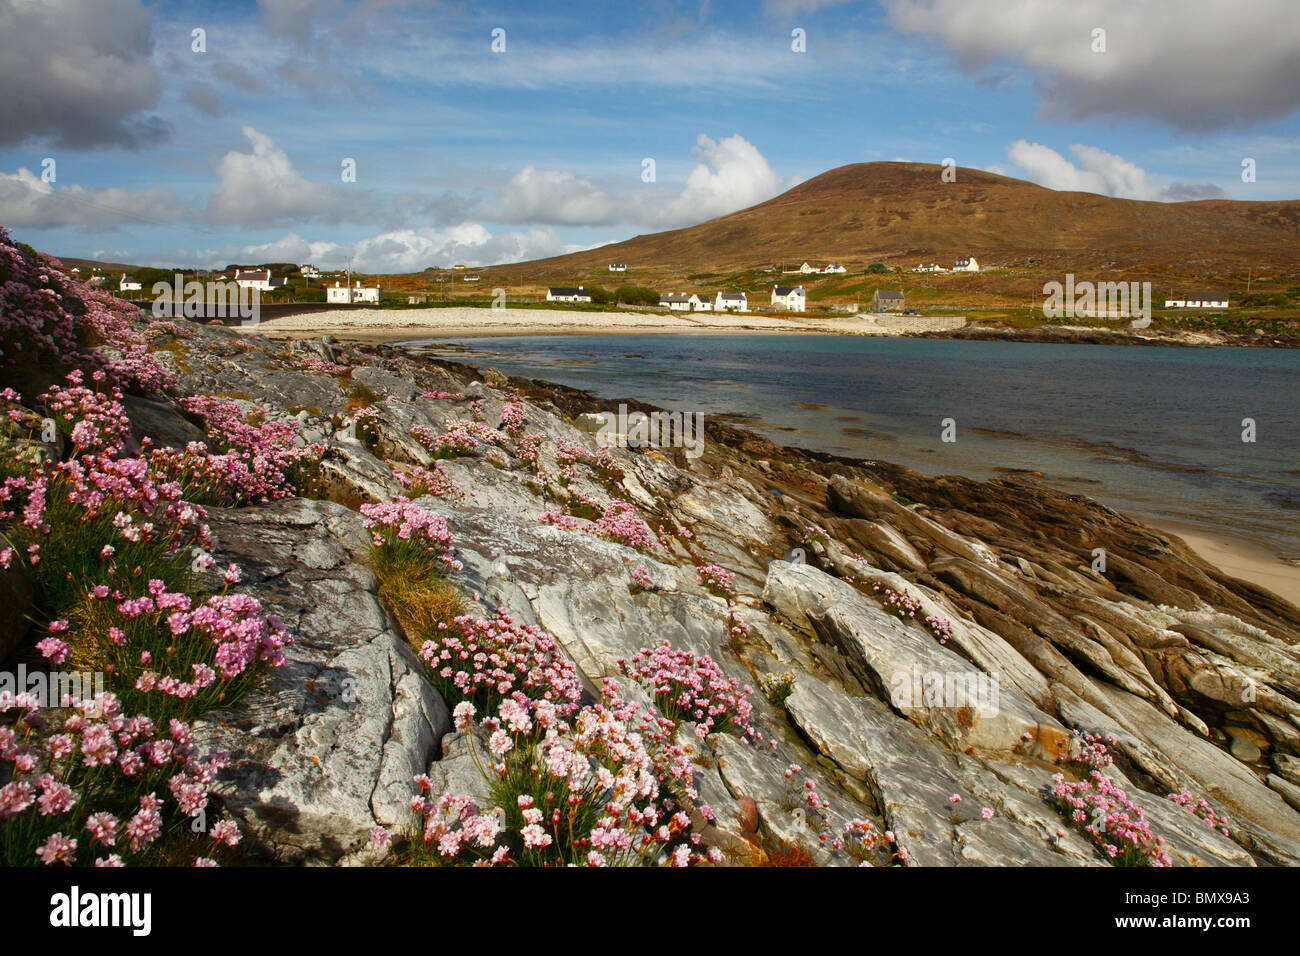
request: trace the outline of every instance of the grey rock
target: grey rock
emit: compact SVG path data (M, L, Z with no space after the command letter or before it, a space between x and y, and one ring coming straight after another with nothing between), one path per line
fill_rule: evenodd
M363 851L371 827L407 824L413 776L424 771L451 723L445 703L425 678L421 665L375 596L375 581L365 565L367 539L356 513L334 503L290 499L257 509L212 511L219 560L237 560L245 570L242 588L283 619L295 639L284 666L268 672L264 681L229 712L208 713L195 727L199 741L232 754L232 765L222 776L216 793L240 820L253 846L283 862L336 862Z

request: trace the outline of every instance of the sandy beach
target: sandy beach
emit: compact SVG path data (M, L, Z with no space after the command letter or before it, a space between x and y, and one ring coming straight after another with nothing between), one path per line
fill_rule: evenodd
M1281 560L1270 550L1262 545L1243 538L1214 533L1167 521L1151 521L1153 525L1180 538L1198 555L1227 574L1266 588L1295 605L1300 606L1300 568Z
M748 313L704 313L602 312L538 309L495 309L479 307L448 307L424 309L323 311L270 320L244 330L270 336L303 337L329 334L341 338L371 342L440 337L594 334L636 334L773 333L894 334L894 330L878 328L869 318L850 315L825 318Z

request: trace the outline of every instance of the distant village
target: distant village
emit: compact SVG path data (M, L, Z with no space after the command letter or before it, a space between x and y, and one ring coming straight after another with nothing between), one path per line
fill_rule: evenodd
M287 292L291 297L300 296L313 280L324 280L324 302L329 305L382 304L385 296L380 285L367 286L351 279L351 272L334 274L331 285L320 269L311 264L282 267L296 280L292 289L288 275L275 275L272 267L231 267L221 274L203 270L188 275L235 283L238 287L268 294ZM773 311L807 313L809 296L803 284L773 283L764 301L754 301L752 291L678 292L655 293L647 289L642 292L658 296L657 308L684 313ZM1223 309L1229 307L1229 297L1225 293L1172 292L1162 301L1166 309ZM869 313L878 315L918 316L917 310L908 308L906 294L901 290L876 289L870 298ZM580 286L548 286L545 302L565 304L608 304L608 292L599 298L588 287ZM974 255L962 255L946 266L933 262L919 264L909 271L920 274L981 272L981 264ZM790 269L763 268L761 272L795 276L844 275L849 270L839 261L821 265L806 261ZM117 276L118 292L128 298L141 298L148 294L140 274L165 271L153 269ZM481 281L481 276L471 273L467 265L456 264L442 277L469 283ZM828 303L822 308L856 315L860 310L858 303ZM426 304L431 298L430 292L403 293L407 305ZM93 268L86 282L104 287L112 278ZM623 274L629 271L628 263L608 263L608 273ZM881 274L891 271L876 263L866 271ZM640 307L655 309L654 299L638 301ZM319 290L312 295L319 302Z

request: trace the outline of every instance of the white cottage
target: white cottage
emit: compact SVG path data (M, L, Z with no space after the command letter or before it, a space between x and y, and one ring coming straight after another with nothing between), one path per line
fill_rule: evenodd
M746 293L729 293L719 292L716 296L714 302L714 311L727 311L748 312Z
M575 303L584 302L588 303L592 301L590 294L586 293L584 287L548 287L546 302L554 301Z
M380 287L362 287L359 279L354 287L347 287L336 281L334 287L327 287L327 303L344 304L350 304L364 302L378 303L380 296Z
M806 293L802 286L789 287L777 285L773 290L771 298L771 304L792 312L806 312Z

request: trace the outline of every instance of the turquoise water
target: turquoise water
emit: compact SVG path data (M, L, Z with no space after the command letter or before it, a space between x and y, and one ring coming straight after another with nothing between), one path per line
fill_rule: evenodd
M737 414L739 423L780 443L853 457L897 462L924 472L985 478L1014 469L1041 472L1052 485L1137 514L1253 537L1287 558L1300 558L1300 350L1206 349L1042 344L861 337L752 335L600 335L436 340L432 354L589 390L605 399L634 398L665 407L714 416ZM956 441L941 441L942 421L954 419ZM1246 417L1255 422L1255 442L1241 440Z

